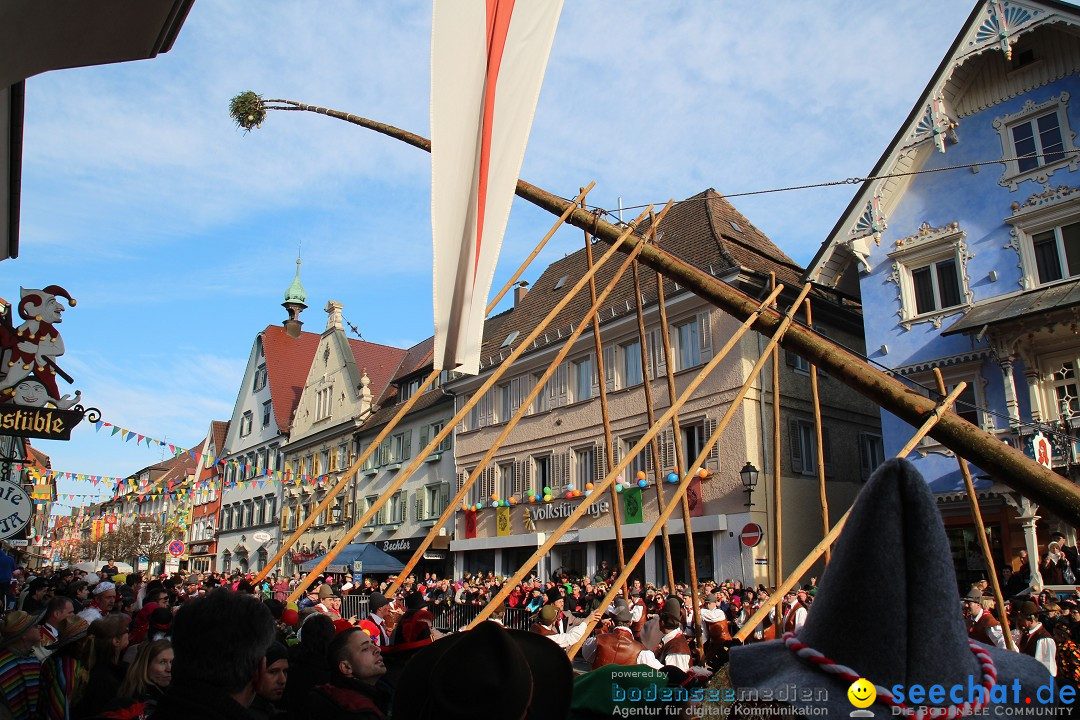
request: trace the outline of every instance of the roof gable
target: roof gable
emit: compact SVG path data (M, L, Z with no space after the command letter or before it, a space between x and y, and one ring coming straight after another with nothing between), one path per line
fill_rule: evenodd
M897 205L912 179L912 173L918 170L933 152L946 152L946 143L956 139L954 129L966 115L984 108L979 101L965 95L986 84L974 82L978 76L989 72L992 82L1004 82L1009 70L1004 64L1021 38L1040 31L1057 31L1064 27L1080 28L1080 11L1071 4L1049 0L1036 2L1008 0L979 0L909 114L861 186L824 241L807 269L807 277L814 282L836 288L854 263L865 263L869 253L869 243L878 242L887 225L889 212ZM1049 70L1041 75L1035 74L1022 81L1012 80L1013 86L1006 87L1002 98L1020 93L1056 78ZM997 67L987 70L987 63L996 63Z
M320 336L309 332L301 332L298 338L290 337L282 326L270 325L263 332L263 348L267 369L267 380L271 390L272 407L277 426L281 432L288 432L316 351L319 345Z

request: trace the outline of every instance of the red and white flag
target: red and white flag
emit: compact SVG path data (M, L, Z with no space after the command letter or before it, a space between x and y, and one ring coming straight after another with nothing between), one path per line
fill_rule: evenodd
M480 351L487 299L563 0L434 0L431 65L432 209L434 269L435 368L476 374L479 370Z

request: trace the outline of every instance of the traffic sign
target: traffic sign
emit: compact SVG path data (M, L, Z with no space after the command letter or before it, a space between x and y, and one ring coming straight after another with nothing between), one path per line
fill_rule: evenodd
M173 540L168 547L168 551L172 557L178 557L184 554L186 548L182 540Z
M739 538L743 545L749 548L757 546L761 541L763 537L763 531L760 525L753 523L748 523L743 528L739 536Z

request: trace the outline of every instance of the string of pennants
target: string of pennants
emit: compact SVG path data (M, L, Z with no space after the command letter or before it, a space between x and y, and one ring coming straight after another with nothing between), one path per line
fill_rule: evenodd
M105 421L100 420L94 424L96 432L100 432L103 428L107 428L111 430L111 435L115 436L119 435L122 442L128 442L135 438L137 445L146 444L149 449L155 445L162 447L167 447L174 456L186 452L190 452L188 449L179 447L173 444L122 427Z

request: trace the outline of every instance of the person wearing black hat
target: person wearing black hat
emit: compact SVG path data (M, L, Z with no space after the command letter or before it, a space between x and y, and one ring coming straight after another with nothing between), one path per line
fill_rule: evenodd
M483 622L471 630L438 640L416 655L405 668L394 693L393 717L411 720L509 720L566 718L570 708L573 678L572 666L565 654L537 634L505 629L495 623Z
M545 605L551 605L556 609L557 613L554 625L556 632L561 633L566 633L568 624L566 616L564 611L565 607L565 600L559 584L545 590Z
M601 633L588 638L582 647L582 657L594 669L610 664L627 665L647 665L658 670L663 666L651 651L635 640L630 626L632 622L632 611L628 605L619 605L612 615L614 623L610 631Z
M660 628L664 633L655 654L662 664L673 666L684 672L688 672L691 664L691 652L688 640L681 630L681 618L664 611L660 616Z
M566 632L560 632L557 627L557 611L554 605L549 604L542 608L535 623L530 627L530 632L546 637L563 649L568 649L578 642L584 635L588 625L587 621L579 623ZM592 613L591 618L594 624L599 622L604 612L598 609Z
M972 588L963 599L962 603L969 620L969 635L972 639L1004 649L1006 648L1002 626L992 614L984 609L982 593L976 588Z
M255 697L248 709L249 714L256 720L272 720L286 713L278 704L282 699L288 679L289 662L287 647L276 641L270 645L265 657L267 670L258 677L255 688Z
M389 693L378 682L386 672L380 649L365 632L356 627L339 633L331 643L327 652L331 676L330 682L314 688L309 695L306 710L306 717L347 718L354 720L380 720L385 717L389 704Z
M1034 602L1025 601L1016 606L1017 623L1022 632L1018 648L1019 652L1033 657L1045 667L1055 678L1057 674L1056 651L1056 644L1049 632L1045 629L1038 616L1038 608Z
M372 640L379 647L385 647L389 645L389 634L386 629L385 619L390 613L390 601L380 592L373 592L369 596L368 610L369 614L367 619L374 623L378 628L379 632L377 636L372 636Z

